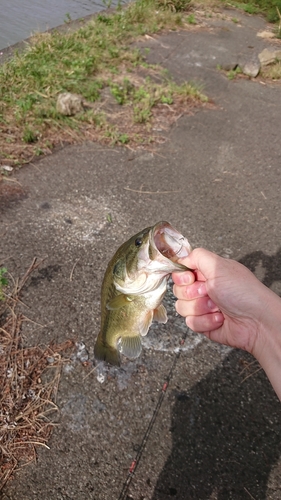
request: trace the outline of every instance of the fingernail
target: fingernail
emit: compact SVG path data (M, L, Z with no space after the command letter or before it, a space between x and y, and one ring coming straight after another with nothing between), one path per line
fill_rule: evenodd
M222 323L224 319L223 315L221 314L223 313L217 313L219 314L215 314L214 317L215 322L220 323Z
M183 273L182 275L179 275L180 279L180 284L183 285L187 285L191 284L191 276L188 274Z
M185 276L185 283L186 285L190 285L192 280L190 275L188 274L186 275Z
M203 282L199 287L198 290L198 294L202 296L208 295L207 294L206 286Z
M217 309L217 307L215 303L210 299L207 301L207 304L208 308L212 310L213 309Z

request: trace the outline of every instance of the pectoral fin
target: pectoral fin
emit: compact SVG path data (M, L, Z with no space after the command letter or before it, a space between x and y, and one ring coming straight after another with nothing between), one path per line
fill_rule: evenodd
M139 332L141 336L143 336L147 335L149 329L152 323L153 317L153 311L151 310L149 311L147 311L146 315L143 317L139 323Z
M106 308L109 310L116 310L125 306L128 306L131 301L132 303L132 299L128 296L123 294L119 294L121 295L118 295L112 299L106 304Z
M117 343L117 348L120 353L131 359L135 359L136 358L140 355L142 348L141 339L139 335L135 336L128 337L130 336L120 337Z
M154 310L153 320L164 324L168 322L167 312L165 308L161 303L160 306Z
M161 304L159 307L154 310L152 310L148 311L144 318L143 317L139 325L139 331L141 336L146 336L151 325L153 320L158 322L161 323L166 323L168 320L167 313L165 307Z

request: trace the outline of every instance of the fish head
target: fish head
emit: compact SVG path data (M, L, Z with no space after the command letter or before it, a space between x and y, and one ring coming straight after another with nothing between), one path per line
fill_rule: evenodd
M187 239L166 221L161 221L151 227L145 229L128 240L118 251L118 259L115 264L113 270L114 281L116 288L124 293L143 293L155 286L166 276L175 271L183 271L187 269L184 265L180 264L178 260L187 256L192 250L190 245Z
M176 271L182 271L188 269L177 261L189 255L192 250L191 246L186 238L169 223L165 221L161 221L151 228L149 235L149 248L148 248L150 263L148 263L148 269L154 272L163 272L170 273Z
M119 248L114 257L113 275L116 280L123 281L129 276L130 278L134 278L139 271L139 254L148 254L149 240L149 235L151 228L150 226L132 237Z

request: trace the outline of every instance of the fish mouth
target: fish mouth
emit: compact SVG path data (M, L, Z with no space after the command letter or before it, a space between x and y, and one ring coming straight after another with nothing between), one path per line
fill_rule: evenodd
M152 234L152 242L155 249L165 258L173 262L175 267L180 270L186 269L186 266L178 263L178 260L187 256L188 256L192 249L187 239L167 222L163 221L155 224Z

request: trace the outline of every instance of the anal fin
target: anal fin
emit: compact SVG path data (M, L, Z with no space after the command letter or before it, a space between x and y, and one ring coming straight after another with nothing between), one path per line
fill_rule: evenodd
M134 359L138 357L140 355L142 348L141 339L139 335L131 335L133 336L128 336L120 337L117 343L117 348L120 353L124 355L130 359Z

